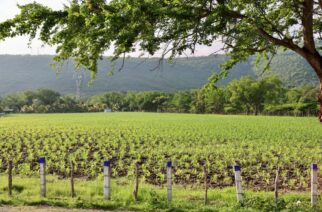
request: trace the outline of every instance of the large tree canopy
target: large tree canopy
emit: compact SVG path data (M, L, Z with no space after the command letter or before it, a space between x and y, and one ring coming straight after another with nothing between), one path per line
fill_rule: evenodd
M39 33L39 38L47 44L57 46L57 61L62 61L68 58L74 58L78 65L86 67L95 74L97 67L97 60L101 58L105 51L111 47L115 49L114 58L139 50L152 54L161 49L164 55L169 53L172 58L189 50L193 53L198 44L211 46L214 41L220 40L223 44L223 49L231 58L222 66L223 70L228 70L236 63L253 55L268 59L274 55L280 48L294 51L306 59L315 71L321 82L321 92L319 100L321 107L320 119L322 122L322 57L319 51L322 47L322 0L170 0L74 0L61 11L56 11L36 3L20 6L21 13L14 18L0 24L0 39L27 34L34 39Z

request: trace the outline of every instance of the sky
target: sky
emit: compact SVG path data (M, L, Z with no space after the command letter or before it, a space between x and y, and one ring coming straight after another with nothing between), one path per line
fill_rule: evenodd
M0 41L0 54L29 54L31 55L48 54L52 55L55 54L55 47L45 46L44 47L43 43L38 40L33 40L30 47L27 46L29 41L28 37L17 37L15 38L9 38L4 41ZM54 9L61 9L63 6L63 4L68 4L68 0L0 0L0 23L8 19L12 18L19 13L19 9L17 8L17 4L25 4L34 2L34 1L50 7ZM207 56L216 51L220 48L221 44L216 42L212 47L200 46L196 49L194 56ZM137 52L130 55L131 56L138 56L142 53ZM112 49L105 53L110 56L113 51Z
M55 48L47 46L43 47L43 43L35 39L32 43L29 49L28 44L29 39L26 37L17 37L15 38L11 38L4 41L0 42L0 54L33 54L31 55L40 54L55 54ZM17 8L17 4L25 4L34 2L34 0L0 0L0 23L8 19L12 18L19 13L19 9ZM62 8L63 4L67 2L66 0L37 0L35 1L48 6L55 9L59 9Z

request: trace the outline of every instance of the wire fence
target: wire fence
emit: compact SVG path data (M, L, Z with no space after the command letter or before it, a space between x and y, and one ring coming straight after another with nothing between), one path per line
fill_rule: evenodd
M108 160L103 161L103 194L105 199L108 200L111 198L111 167L113 164ZM311 172L311 205L315 207L318 203L318 165L314 163L310 166ZM242 203L244 200L244 195L242 185L242 169L240 165L236 164L233 167L234 175L234 179L236 190L236 198L238 202ZM40 183L40 197L46 197L46 157L40 157L38 161L40 167L39 171ZM172 201L172 197L173 171L172 173L173 166L172 161L167 161L166 166L166 175L167 199L170 203ZM140 167L141 163L136 163L135 170L135 185L133 193L135 200L139 199L138 198L139 189ZM208 202L208 198L209 180L211 177L207 170L205 166L203 170L204 180L204 203L207 204ZM70 164L70 182L71 198L76 196L75 190L74 169L74 165L72 161ZM8 195L12 197L12 189L13 185L12 178L12 173L13 165L12 161L9 161L8 166ZM274 192L275 200L278 201L279 185L280 182L279 177L279 169L276 171L276 175L274 183Z

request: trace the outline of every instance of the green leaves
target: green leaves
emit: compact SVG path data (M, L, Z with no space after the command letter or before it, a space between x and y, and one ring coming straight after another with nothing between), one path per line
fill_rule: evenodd
M91 71L93 79L97 70L97 62L108 49L114 48L114 59L126 53L137 51L147 52L152 55L160 50L171 59L178 55L188 52L194 53L197 45L205 45L210 46L216 41L220 40L224 45L223 49L229 56L229 60L220 67L225 71L231 69L237 62L246 60L249 56L259 54L261 59L266 55L274 55L279 47L288 48L304 56L305 52L301 50L304 39L303 29L311 25L303 21L305 4L301 1L287 0L283 1L273 0L252 1L248 0L215 1L193 0L177 0L173 1L165 0L156 1L150 0L113 0L107 2L103 0L88 0L84 1L73 1L61 11L56 11L37 3L28 4L20 7L21 13L11 20L6 21L0 24L0 40L20 35L29 35L31 39L38 38L47 44L57 46L57 54L55 61L60 62L70 58L75 59L77 68L85 67ZM318 3L313 3L314 12L311 35L317 40L321 40L321 18L322 10ZM321 41L314 44L316 49L321 49Z
M15 170L16 174L29 175L37 173L38 169L37 158L41 155L46 156L48 172L63 177L69 177L70 161L74 162L75 176L93 178L98 177L102 172L102 161L110 158L113 178L129 177L133 175L135 162L142 162L140 175L146 182L161 185L165 182L165 162L170 158L174 164L174 180L179 184L184 185L201 184L204 178L203 173L203 168L206 164L211 181L211 187L233 186L233 177L232 166L237 159L241 163L243 176L248 187L264 190L273 186L272 180L277 166L281 168L281 186L288 189L302 190L307 188L307 178L309 174L309 164L313 161L321 162L320 134L321 126L315 123L313 118L229 116L174 114L124 113L115 114L86 114L78 115L72 114L50 115L32 115L12 116L0 121L0 161L5 166L9 157L14 158ZM289 121L287 125L283 124L285 120Z

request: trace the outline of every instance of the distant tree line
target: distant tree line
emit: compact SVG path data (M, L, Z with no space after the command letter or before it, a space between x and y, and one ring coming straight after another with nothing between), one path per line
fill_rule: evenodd
M149 91L133 92L135 91L123 92L110 92L93 96L76 102L74 97L69 95L63 96L57 92L46 89L40 89L36 91L28 91L10 94L0 99L0 111L7 109L13 109L17 112L24 113L58 113L81 112L101 112L108 107L113 111L171 112L180 113L197 113L202 114L206 113L227 114L244 114L291 115L316 115L318 112L318 106L316 101L319 90L317 87L309 86L305 86L290 88L283 87L281 81L276 77L266 77L261 79L257 79L250 77L243 77L239 80L231 81L228 85L223 87L209 86L194 90L173 92Z

